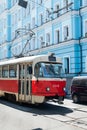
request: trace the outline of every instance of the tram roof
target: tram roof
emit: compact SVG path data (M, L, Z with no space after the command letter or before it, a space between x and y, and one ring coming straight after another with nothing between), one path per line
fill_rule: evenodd
M18 58L6 60L7 61L1 61L0 64L1 65L13 64L25 62L31 62L35 60L36 58L40 58L42 56L42 57L46 55L35 55L37 56L31 56Z
M1 65L8 65L8 64L17 64L17 63L22 63L22 62L25 62L26 63L26 62L32 62L36 60L36 57L38 59L40 58L40 59L44 59L44 61L46 60L46 61L48 61L48 57L49 55L35 55L35 56L21 57L21 58L16 58L16 59L9 59L10 60L2 61L0 62L0 67ZM59 58L59 61L61 62L61 59ZM47 59L47 60L46 59Z

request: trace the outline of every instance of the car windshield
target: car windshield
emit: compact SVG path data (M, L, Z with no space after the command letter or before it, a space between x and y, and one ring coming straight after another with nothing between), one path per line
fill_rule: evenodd
M39 62L41 63L37 63L35 66L35 70L34 68L35 74L35 76L38 77L43 77L52 78L56 78L61 77L62 71L62 64L56 63L51 63Z

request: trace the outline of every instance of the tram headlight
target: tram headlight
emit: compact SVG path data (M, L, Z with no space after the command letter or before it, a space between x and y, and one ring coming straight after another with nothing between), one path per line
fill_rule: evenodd
M50 88L48 87L47 86L46 91L50 91Z
M66 88L64 86L63 90L66 92Z

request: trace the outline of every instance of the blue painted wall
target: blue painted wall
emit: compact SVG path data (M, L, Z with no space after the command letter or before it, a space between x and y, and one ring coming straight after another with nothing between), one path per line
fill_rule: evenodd
M59 4L60 9L63 8L63 0L50 0L50 2L42 3L42 5L37 5L38 1L39 0L36 0L36 5L35 9L32 9L32 1L28 1L31 5L30 12L31 12L28 16L26 13L26 17L24 19L23 14L25 10L27 12L27 8L25 9L16 5L14 5L15 7L13 7L12 1L10 0L7 1L7 6L9 13L6 14L7 20L7 41L11 41L12 39L12 33L19 28L19 20L13 27L11 21L13 18L13 14L17 13L17 20L18 20L19 7L21 10L21 22L20 27L22 28L29 23L31 24L31 30L35 32L35 50L32 50L33 46L32 41L31 44L31 48L30 50L32 53L38 49L41 49L40 54L48 53L48 51L53 52L55 52L56 55L61 57L63 61L63 68L64 66L64 60L67 56L69 59L69 73L72 73L74 76L74 73L78 73L77 74L81 71L81 63L82 65L82 71L85 72L86 65L85 61L87 54L86 55L87 47L87 40L84 42L83 38L85 38L85 32L84 26L85 28L84 22L87 18L87 13L86 11L82 11L81 6L81 4L84 8L83 1L81 0L69 0L69 4L71 2L73 2L73 4L71 8L66 12L62 11L60 11L60 15L59 17L55 17L55 13L53 13L51 12L56 10L55 9L56 4ZM47 33L49 32L51 36L50 39L50 44L47 48L45 43L45 45L42 49L41 47L40 42L40 36L43 36L43 41L46 42L46 33ZM26 42L25 42L28 37L24 38L23 37L17 42L18 41L14 41L13 47L14 49L21 44L22 48ZM65 25L69 26L69 37L65 42L64 37L64 26L67 26ZM7 43L6 42L6 47L1 47L5 49L7 48L7 57L11 58L10 57L12 56L11 51L9 48L11 43L11 42ZM60 41L59 43L55 43L55 30L58 30L56 29L60 30ZM46 9L48 8L50 12L51 14L48 22L45 22L46 16ZM43 13L43 19L44 23L41 25L40 26L39 15L41 13ZM32 19L33 15L35 18L35 24L38 25L34 28L32 28ZM3 35L0 31L0 38L1 36L0 43L1 44L3 44L2 40L3 36ZM81 54L80 44L82 47L82 52ZM4 27L0 26L0 30L4 29L2 28ZM0 20L0 24L2 24L2 22L4 21ZM1 53L0 55L2 57L3 57ZM49 9L49 6L50 7L52 8Z

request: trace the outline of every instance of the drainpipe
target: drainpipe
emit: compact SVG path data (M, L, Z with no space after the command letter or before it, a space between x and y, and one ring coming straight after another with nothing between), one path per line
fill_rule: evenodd
M82 72L82 47L81 43L82 31L82 20L81 11L80 13L81 7L79 10L79 14L81 22L81 34L79 38L79 42L80 52L80 64L81 66L79 74L83 73Z
M81 65L79 74L83 73L82 72L82 46L80 41L80 37L79 39L79 43L80 51L80 65Z

